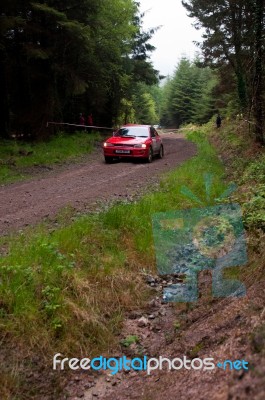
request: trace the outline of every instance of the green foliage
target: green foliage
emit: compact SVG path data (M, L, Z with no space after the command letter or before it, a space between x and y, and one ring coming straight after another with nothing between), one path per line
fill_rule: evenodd
M214 94L214 90L218 83L218 79L216 75L213 71L208 68L198 68L196 72L195 78L196 85L195 92L192 99L192 110L193 108L192 118L191 122L196 123L202 124L208 121L212 116L216 108L216 100Z
M246 170L243 179L243 181L249 180L253 180L255 182L262 184L265 180L265 157L264 155L259 158L259 159L252 162L251 163Z
M139 304L146 294L139 278L140 271L155 268L155 263L152 245L152 236L151 217L154 212L164 211L197 206L196 202L181 194L181 186L186 185L204 202L208 202L204 186L204 173L209 172L214 174L212 193L213 198L219 197L225 187L223 180L225 171L214 150L207 140L205 133L211 131L210 123L207 127L193 129L189 136L198 146L198 155L164 177L157 191L148 194L136 203L118 204L98 214L85 216L52 231L43 227L22 232L9 238L1 238L1 244L4 254L0 261L0 322L4 346L6 337L15 345L19 342L20 354L43 351L49 361L57 349L68 355L73 354L77 357L85 351L93 355L110 348L118 332L123 312ZM264 179L264 155L249 163L242 179L244 189L252 186L259 208L265 196ZM264 331L263 327L254 331L251 341L255 351L264 353ZM230 128L228 138L234 146L241 146L245 139L235 137L235 129ZM206 346L203 341L191 348L189 354L194 357ZM121 343L127 347L139 341L137 335L130 335ZM181 329L180 321L175 321L174 327L177 332ZM182 131L191 132L189 127Z
M265 177L265 159L264 155L257 160L256 160L249 164L243 176L242 182L246 183L252 182L248 197L248 201L243 204L244 216L244 222L248 228L256 228L261 229L265 232L265 183L264 185Z
M31 167L46 166L67 161L74 161L74 159L92 151L95 141L100 139L100 135L96 133L77 132L71 135L62 132L45 142L36 142L30 143L13 140L2 140L0 143L0 183L6 183L11 182L19 179L23 179L27 174L32 172Z
M43 352L49 361L58 348L63 354L78 356L86 352L93 356L112 347L117 338L123 313L135 307L140 307L147 298L149 293L141 279L140 271L155 269L151 217L154 212L193 207L195 203L181 194L181 188L184 184L205 201L204 178L205 171L215 174L212 190L213 197L217 197L225 190L222 180L223 168L215 152L206 139L204 132L198 131L191 134L191 138L198 145L198 155L167 175L162 181L157 191L147 194L139 202L117 204L104 211L77 218L69 224L69 218L65 215L66 222L55 229L43 226L21 232L14 236L2 238L0 244L6 253L0 258L0 321L2 337L8 337L15 344L20 342L20 355ZM124 339L123 345L129 346L139 341L135 334ZM194 179L194 169L197 175Z
M263 125L264 103L264 87L263 83L264 79L264 34L265 30L264 19L264 2L259 0L250 1L246 0L241 0L236 2L233 0L216 0L211 2L198 0L182 0L182 3L189 13L189 16L196 20L195 27L204 29L203 40L200 45L204 60L204 64L223 69L227 72L229 70L230 82L229 80L230 90L228 84L228 74L223 75L222 85L226 86L227 92L232 93L236 84L237 96L240 112L253 117L255 122L255 127L254 125L256 140L264 145Z
M176 331L177 331L181 328L181 324L180 321L176 320L175 322L174 320L173 326Z
M183 124L191 122L200 123L207 122L214 112L215 100L214 102L213 91L217 83L216 75L208 68L199 68L196 64L196 62L192 62L185 58L182 58L177 67L173 78L167 80L163 89L163 97L161 109L161 121L163 125L172 125L178 127Z
M145 83L136 83L131 92L131 97L127 92L127 97L121 99L120 107L119 112L119 117L115 120L118 125L129 123L149 124L154 125L159 123L159 117L161 97L161 89L158 85L154 85L150 86Z
M195 358L198 357L200 351L204 348L204 343L202 342L198 342L200 343L197 343L194 347L189 350L189 355L191 358Z
M139 337L135 335L130 335L128 336L124 339L119 342L125 347L129 347L132 344L139 343Z
M179 62L177 69L173 78L172 83L170 101L170 109L173 119L174 125L178 127L184 123L191 122L192 115L193 109L192 105L193 97L195 93L196 89L195 84L196 83L194 66L192 66L190 61L184 58Z
M223 193L225 186L220 178L223 176L223 168L214 150L207 140L203 131L193 131L189 138L197 143L199 154L171 173L161 182L160 191L147 195L136 204L121 204L108 210L102 218L103 222L107 229L115 229L123 231L125 236L132 236L136 250L141 253L141 257L153 260L151 215L156 212L163 212L178 209L197 207L197 203L181 193L182 186L188 184L190 189L200 198L203 203L211 205L208 201L204 186L204 176L205 172L211 173L215 176L212 186L212 199L217 198ZM193 175L196 169L196 177Z
M143 31L141 17L138 10L139 4L132 0L83 0L77 3L73 0L40 2L27 0L22 2L16 0L9 2L5 0L3 4L1 18L0 59L0 107L3 112L3 117L0 122L0 136L7 137L10 132L17 131L35 136L45 133L46 120L60 120L65 122L78 123L78 116L81 111L87 116L91 111L95 122L112 126L123 112L122 98L131 103L134 81L152 84L157 82L159 76L148 59L153 47L148 43L155 30Z
M170 126L172 123L172 118L170 106L170 99L171 93L172 79L168 76L162 88L162 93L160 113L160 120L162 125L165 126Z
M33 10L37 10L44 13L47 17L49 15L55 18L55 20L60 21L66 21L67 19L67 18L64 12L61 12L54 8L47 5L48 4L43 4L35 2L31 4L33 5L32 6Z
M135 111L133 103L133 99L132 101L125 99L127 98L122 98L120 103L119 116L116 118L116 122L118 126L129 123L135 123L136 120L135 115Z
M230 178L236 179L239 187L239 192L235 197L236 202L240 203L243 213L243 219L245 228L250 232L256 229L261 231L265 231L265 187L264 183L265 177L265 156L261 149L256 147L251 136L249 134L247 126L245 122L238 119L236 123L232 122L226 122L222 128L221 138L218 138L218 146L222 156L226 163ZM213 135L212 125L210 122L203 128ZM213 134L217 136L217 131Z
M149 88L145 85L138 84L135 89L135 93L133 96L133 105L135 110L136 122L143 124L151 124L151 125L159 123L159 117L156 108L156 103L151 93Z

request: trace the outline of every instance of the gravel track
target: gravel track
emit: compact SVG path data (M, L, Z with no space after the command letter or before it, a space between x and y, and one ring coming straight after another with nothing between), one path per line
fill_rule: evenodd
M165 157L161 160L156 158L151 164L127 160L110 164L105 164L101 148L97 148L92 154L86 157L86 161L81 164L73 164L57 167L41 176L25 181L4 186L0 188L0 236L32 224L36 224L45 218L54 218L63 207L71 206L78 211L88 210L95 202L133 196L147 186L158 181L159 175L176 167L196 154L196 146L181 135L173 133L162 134L165 152Z

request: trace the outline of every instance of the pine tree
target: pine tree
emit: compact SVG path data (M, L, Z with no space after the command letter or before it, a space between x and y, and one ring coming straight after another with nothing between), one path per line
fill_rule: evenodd
M143 32L139 17L138 4L132 0L64 0L29 1L3 0L0 29L1 36L0 41L0 86L2 97L0 102L4 115L1 125L1 135L7 136L11 130L38 135L48 131L45 128L47 120L53 119L68 122L75 122L79 112L87 113L92 111L96 120L110 124L118 117L123 99L130 101L134 80L146 82L151 85L158 80L157 73L148 59L152 47L148 42L152 34ZM130 97L125 99L128 92Z
M236 78L238 98L240 106L240 112L254 116L256 128L256 138L259 142L263 142L263 119L264 109L263 102L264 90L263 86L264 66L264 58L263 54L264 40L264 0L257 0L253 1L243 0L217 0L213 1L197 0L183 0L182 3L188 11L191 17L195 17L197 21L195 27L200 28L204 28L203 40L201 47L204 57L205 64L217 67L222 67L228 63L233 70ZM230 86L233 87L233 81Z

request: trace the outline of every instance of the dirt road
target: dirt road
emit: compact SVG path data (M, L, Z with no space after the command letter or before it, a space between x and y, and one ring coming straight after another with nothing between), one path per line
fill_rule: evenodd
M90 155L86 159L82 164L57 167L53 170L40 177L35 177L28 181L0 187L0 236L29 225L37 223L44 218L54 218L61 208L71 205L78 211L88 210L96 201L135 195L147 185L157 181L160 174L170 170L196 154L196 148L194 144L186 140L179 134L172 134L168 133L163 135L163 139L165 151L165 156L162 160L156 159L150 164L139 162L123 161L107 165L104 161L100 146Z

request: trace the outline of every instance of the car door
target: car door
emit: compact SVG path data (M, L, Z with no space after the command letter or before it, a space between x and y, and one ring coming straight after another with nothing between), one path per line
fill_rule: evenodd
M158 146L156 133L154 127L151 127L150 129L152 144L153 153L158 153L159 149L158 151Z
M159 154L161 143L161 139L157 132L156 131L154 127L151 127L150 130L151 134L152 144L153 152L157 154L158 152Z

